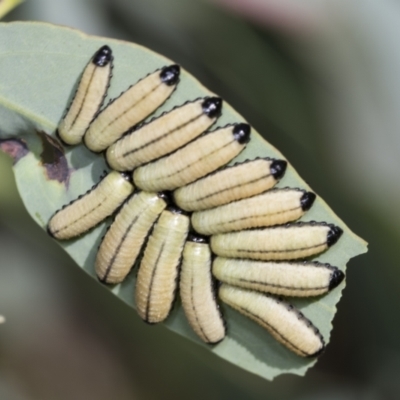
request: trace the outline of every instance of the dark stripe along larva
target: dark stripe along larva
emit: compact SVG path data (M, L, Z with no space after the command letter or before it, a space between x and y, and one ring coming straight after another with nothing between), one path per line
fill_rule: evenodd
M179 287L184 311L190 325L198 336L205 342L210 344L214 344L221 341L225 336L225 324L215 298L213 279L211 272L211 258L212 256L208 241L198 236L192 236L186 243L184 248Z
M120 171L129 171L139 166L159 158L176 150L194 139L211 126L217 119L221 112L222 101L218 98L210 98L200 99L187 103L168 112L133 131L123 137L107 149L106 158L110 168Z
M308 211L316 198L314 193L296 189L286 188L270 190L260 195L230 203L222 206L206 210L194 212L191 217L192 225L196 232L205 235L210 235L253 228L264 227L284 224L298 219Z
M151 114L166 101L175 89L179 80L180 68L176 65L172 65L161 69L149 75L130 87L118 97L108 104L96 117L92 122L85 134L84 139L85 145L91 150L95 152L103 151L117 140L126 132Z
M239 288L225 284L222 284L219 290L219 298L241 313L265 328L280 342L300 356L307 357L311 357L316 356L324 350L325 343L319 331L303 314L287 303L267 294Z
M143 190L152 191L172 190L192 182L223 166L229 162L243 150L250 139L250 127L248 124L240 123L215 130L188 144L170 155L136 169L133 174L133 179L136 185Z
M213 235L211 238L211 247L214 253L219 256L235 258L245 258L263 260L288 260L301 259L321 253L337 242L343 231L336 226L325 223L319 223L311 222L309 223L296 223L262 229L257 229Z
M139 192L131 197L119 211L100 244L95 263L96 272L100 280L104 282L113 284L122 282L134 264L140 252L141 248L148 233L152 226L166 206L166 203L163 198L155 193Z
M106 95L109 84L111 79L112 63L113 58L111 49L107 46L102 46L94 55L87 65L83 72L75 94L67 112L60 123L58 129L58 134L62 141L70 145L75 145L80 143L85 132L101 106Z
M259 194L272 188L283 176L285 172L287 164L285 160L276 160L259 158L254 160L248 160L242 163L238 163L233 166L222 169L192 183L177 189L173 194L175 203L181 208L187 211L198 211L212 208Z
M89 191L55 213L51 218L48 224L48 232L55 238L61 240L69 239L80 235L91 229L113 213L126 199L129 195L133 192L134 188L125 175L114 171L108 174L96 185Z
M285 296L300 297L318 296L328 292L338 286L344 280L344 274L336 267L315 262L275 262L257 261L245 259L236 259L220 257L216 257L213 262L212 272L215 277L219 280L231 285L253 290Z
M173 303L178 282L179 266L181 259L183 249L189 230L189 217L178 209L168 209L163 211L154 228L150 236L143 255L138 272L135 295L136 299L136 304L138 313L142 319L149 323L157 323L166 319L169 313Z
M179 66L169 66L150 74L129 88L97 114L84 136L84 143L95 152L107 150L107 160L112 169L133 171L134 185L145 191L133 194L115 217L100 246L96 262L96 273L104 283L118 283L124 279L135 262L151 229L155 225L146 245L137 281L136 300L140 316L151 324L166 319L173 300L177 273L177 258L183 257L180 289L186 315L197 335L208 343L215 343L224 338L225 327L215 299L211 265L212 254L209 245L195 240L184 242L187 232L187 227L173 233L167 226L173 219L165 201L156 192L172 189L175 204L187 211L195 211L192 220L195 230L211 235L211 247L214 253L230 257L264 259L266 254L275 254L273 259L283 260L304 258L323 251L336 242L341 234L340 228L324 223L299 223L260 229L247 229L262 226L281 224L301 217L311 206L315 196L310 192L290 188L270 190L285 173L287 161L260 158L225 167L228 163L242 151L249 139L250 126L244 123L235 123L201 135L221 114L221 99L214 97L190 101L140 126L136 125L149 115L170 96L179 81ZM296 344L296 330L303 332L305 324L315 332L308 321L295 327L294 336L284 340L278 338L293 318L302 314L285 305L287 312L281 329L272 330L272 334L298 354L305 356L316 354L323 348L321 336L314 335L315 343L309 347ZM242 297L256 298L255 303L247 308L247 315L264 326L268 325L263 309L255 305L272 298L250 290L232 287ZM257 291L269 288L285 287L286 292L281 294L297 293L293 283L280 283L275 272L269 282L258 282L250 288ZM229 266L214 274L222 280L240 285ZM150 100L140 112L125 119L131 108L141 109L141 93L147 93ZM265 207L265 198L271 198L274 205L260 212L256 210L256 203ZM239 280L254 281L248 273L242 271ZM336 278L330 277L337 285L344 275L337 269ZM257 263L261 262L235 259L231 263ZM238 213L237 202L245 208L245 214ZM235 308L234 302L226 300L221 289L220 297ZM325 281L323 291L335 287ZM265 237L275 247L264 247ZM258 221L264 213L269 215L268 220ZM275 262L279 266L295 264ZM218 234L221 225L225 233ZM53 219L49 224L49 229L55 223ZM208 223L198 222L208 218ZM175 261L166 261L169 256ZM231 288L223 283L222 288ZM284 198L288 193L292 198Z

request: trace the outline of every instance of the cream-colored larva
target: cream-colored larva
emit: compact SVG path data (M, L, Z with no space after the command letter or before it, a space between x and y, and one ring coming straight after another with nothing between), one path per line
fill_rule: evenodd
M301 297L318 296L324 294L338 286L343 280L345 276L343 272L336 267L326 264L315 262L273 262L257 261L216 257L213 262L212 272L217 279L225 283L235 286L285 296Z
M310 209L316 197L314 193L298 189L284 188L286 189L276 189L268 191L260 195L230 203L225 205L206 210L194 212L191 217L192 225L196 232L205 235L210 235L253 228L279 225L299 219L306 211Z
M225 324L216 301L214 284L211 272L211 253L209 245L204 238L196 236L187 241L184 247L180 279L180 292L183 308L190 325L196 334L206 343L214 344L220 341L224 338L226 333Z
M155 111L158 107L162 105L175 89L179 79L180 69L178 65L172 65L163 68L147 76L132 86L111 102L99 113L90 125L84 137L84 144L91 150L95 152L100 152L104 150L117 140L126 132Z
M70 145L75 145L80 143L86 130L103 103L110 82L112 67L112 50L107 46L102 46L94 55L85 68L70 106L66 114L60 123L58 129L58 134L62 141Z
M325 346L323 337L318 330L301 312L297 310L291 305L267 294L239 288L226 284L222 284L219 289L219 298L224 302L247 317L253 320L270 332L273 337L292 351L303 357L314 357L318 355L323 351Z
M133 178L136 185L143 190L151 191L172 190L189 183L214 171L227 163L235 157L243 150L250 139L250 133L251 127L247 124L241 123L221 128L209 133L194 141L170 155L136 169L133 174Z
M242 231L213 235L211 238L211 247L214 253L217 255L229 258L239 258L263 260L281 260L302 259L322 252L337 242L343 231L338 227L330 224L311 222L309 223L298 223L268 228Z
M105 283L115 284L123 281L136 261L145 239L153 225L161 213L166 208L166 203L160 194L141 192L132 196L124 205L118 213L103 239L99 247L95 263L95 267L98 278Z
M122 138L108 148L106 155L109 166L115 170L122 171L127 171L171 153L194 139L211 126L217 119L221 115L222 99L215 97L203 98L185 104L170 111L142 126Z
M202 210L215 207L259 194L273 187L283 176L286 170L287 162L283 160L264 159L260 158L254 160L246 161L213 173L188 185L175 190L173 194L175 203L183 210L190 211Z
M95 186L89 191L55 213L48 223L48 231L50 235L59 240L69 239L81 235L101 222L113 213L128 197L133 192L134 188L125 175L114 171L107 175Z
M163 211L152 232L148 240L139 269L137 278L135 295L138 314L145 321L149 323L159 323L166 319L171 309L173 303L178 282L179 266L183 249L189 228L189 217L181 212L179 209L168 209Z

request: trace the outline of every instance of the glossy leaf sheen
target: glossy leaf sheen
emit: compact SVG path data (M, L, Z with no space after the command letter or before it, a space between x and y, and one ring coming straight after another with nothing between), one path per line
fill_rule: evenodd
M90 56L102 45L107 44L112 48L115 57L113 75L108 98L113 98L146 74L173 62L149 50L131 43L95 37L90 37L71 29L39 23L0 24L1 37L0 46L0 147L17 156L14 169L19 191L29 212L39 225L45 229L50 216L59 208L90 188L99 178L106 166L102 156L93 154L82 145L65 149L67 164L59 151L40 132L45 132L54 138L54 132L73 94L79 77ZM281 373L289 372L301 375L316 361L298 357L282 346L259 326L227 307L222 307L228 324L228 337L215 347L203 345L189 327L184 317L180 304L176 303L173 311L165 325L170 329L200 344L221 357L269 380ZM317 258L322 262L328 262L343 269L350 258L366 251L365 243L351 232L319 197L312 208L301 220L325 221L339 225L344 230L344 234L337 244ZM320 298L291 300L319 328L327 343L332 329L331 324L344 284L331 293ZM76 240L60 244L82 269L94 277L94 261L98 244L106 228L104 224ZM186 101L210 94L195 78L182 70L180 83L177 90L164 106L157 110L156 115ZM235 161L253 158L259 156L284 157L253 130L253 137L246 150ZM134 284L136 273L135 269L123 283L109 289L117 296L134 308ZM309 190L308 186L289 165L285 176L278 186L298 187ZM225 103L223 114L215 127L244 120L241 116ZM137 318L132 312L132 318Z

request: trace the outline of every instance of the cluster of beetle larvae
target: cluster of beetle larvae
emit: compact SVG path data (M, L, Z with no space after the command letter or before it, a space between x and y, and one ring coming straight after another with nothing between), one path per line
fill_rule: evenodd
M110 47L104 45L94 55L85 68L70 106L58 127L58 135L65 144L74 145L83 142L93 152L104 152L111 171L92 189L54 214L48 223L48 231L55 239L66 240L83 234L116 212L115 218L101 241L94 266L99 279L106 284L116 284L123 281L142 252L135 292L137 310L141 318L150 323L158 323L168 318L178 286L184 312L192 329L204 342L214 344L225 338L226 327L217 302L217 298L264 327L281 343L300 356L316 356L324 349L324 341L318 329L299 311L273 294L283 296L319 296L336 287L345 276L337 267L316 262L298 261L325 251L339 239L343 230L331 224L314 222L292 223L309 210L315 199L314 193L292 188L272 189L286 171L286 161L267 158L258 158L223 168L243 150L250 139L251 127L245 123L236 123L204 133L221 116L222 100L217 97L207 97L188 102L144 124L140 124L169 98L179 82L180 68L176 65L166 66L143 78L101 109L110 82L113 58Z

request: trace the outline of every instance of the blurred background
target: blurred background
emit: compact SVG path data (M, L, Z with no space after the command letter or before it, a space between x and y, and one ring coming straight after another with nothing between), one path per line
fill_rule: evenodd
M61 249L29 217L19 199L8 157L0 152L0 312L7 320L0 327L0 400L133 399L293 399L297 400L398 399L400 366L399 270L400 198L399 172L400 168L400 2L394 0L180 0L27 0L5 17L4 21L25 20L45 21L77 28L87 33L132 41L150 48L176 61L231 104L270 142L281 151L310 185L355 232L370 243L369 253L351 261L347 273L347 286L335 317L331 343L314 368L303 378L286 375L269 382L236 367L162 327L149 328L129 309L75 265Z

